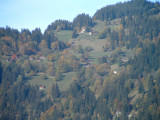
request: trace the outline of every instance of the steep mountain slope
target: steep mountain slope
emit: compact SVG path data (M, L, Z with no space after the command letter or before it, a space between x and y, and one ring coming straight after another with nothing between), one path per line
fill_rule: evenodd
M57 20L49 25L43 35L40 29L37 28L31 32L24 28L20 33L19 31L8 27L4 28L0 28L0 119L8 120L17 119L24 119L68 120L129 120L160 120L160 114L160 55L160 2L153 3L143 0L132 0L132 1L104 7L96 12L93 18L85 14L80 14L75 17L74 21L70 22L66 20Z

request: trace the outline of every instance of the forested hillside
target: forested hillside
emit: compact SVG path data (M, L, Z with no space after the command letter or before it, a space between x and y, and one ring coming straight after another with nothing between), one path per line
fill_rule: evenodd
M10 27L0 28L0 120L32 120L36 119L45 120L160 120L160 32L160 2L155 3L144 0L132 0L127 2L117 4L104 7L97 11L93 17L84 13L77 15L73 21L63 20L56 20L49 25L43 34L40 28L36 28L32 31L25 29L19 31Z
M115 5L110 5L103 8L102 8L96 12L93 18L95 19L102 20L112 20L114 19L123 17L128 16L148 16L158 14L160 11L159 6L160 8L160 6L159 2L154 3L144 0L134 0L127 2L123 3L119 3Z

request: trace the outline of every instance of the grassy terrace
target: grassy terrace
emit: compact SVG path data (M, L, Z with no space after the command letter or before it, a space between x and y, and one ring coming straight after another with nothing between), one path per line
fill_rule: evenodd
M32 85L39 85L37 86L42 85L44 85L46 88L43 90L47 93L49 93L51 88L53 84L53 83L57 83L59 87L60 91L64 91L68 89L70 85L73 81L72 80L73 76L75 76L75 73L74 72L71 72L67 73L62 74L64 75L63 80L59 81L55 81L54 79L54 75L53 77L49 76L47 77L49 78L44 80L42 77L44 73L40 73L35 76L31 76L33 77L29 80L28 79L28 83L30 83Z
M63 31L65 30L57 32L56 33L56 34L58 38L58 40L64 41L65 42L69 42L72 38L72 31L67 30Z

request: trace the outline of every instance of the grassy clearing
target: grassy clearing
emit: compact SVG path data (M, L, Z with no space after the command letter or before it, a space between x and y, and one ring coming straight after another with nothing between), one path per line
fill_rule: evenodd
M83 39L81 40L85 39L88 40L92 40L92 41L96 39L97 39L97 37L93 35L89 35L89 33L84 33L80 34L76 40L80 40Z
M50 87L52 87L52 84L57 82L54 81L54 79L49 78L45 80L42 78L42 74L37 74L36 76L32 76L32 79L28 80L28 84L29 83L34 86L36 85L40 86L38 85L43 85L47 87L43 90L47 93L48 93Z
M118 64L115 64L111 65L111 70L116 71L120 70L119 69L119 68Z
M107 22L98 20L94 21L96 22L96 24L93 28L93 30L100 32L101 32L105 29L109 27L110 27L112 31L115 30L115 31L119 30L119 26L121 22L121 20L122 19L118 18L110 21L105 21Z
M40 86L38 85L43 85L47 87L44 89L45 93L48 93L50 90L53 84L53 83L57 83L59 87L60 91L64 91L67 90L72 82L72 79L75 74L74 72L70 72L68 73L64 73L63 76L64 74L63 80L59 81L56 82L54 79L54 77L50 77L49 75L48 79L44 80L42 77L43 73L41 74L37 74L36 76L32 76L32 77L29 81L28 79L28 83L29 83L34 86L36 85Z
M134 57L135 51L134 48L132 51L131 49L127 50L125 46L120 49L124 52L125 52L127 57L135 58Z
M134 55L135 51L133 50L130 50L126 51L126 56L133 58L134 58Z
M101 39L93 38L95 39L90 39L87 37L85 38L76 40L75 42L78 44L80 44L84 47L91 46L94 50L95 51L102 51L102 47L107 43L107 40L105 39Z
M132 99L130 103L133 104L135 103L137 99L142 97L142 95L138 93L138 87L137 85L134 89L134 90L131 91L128 96L129 98L133 98Z
M100 32L102 32L106 27L105 26L105 22L104 21L96 20L96 22L95 20L96 24L93 28L93 30Z
M157 14L152 16L150 16L150 18L154 18L154 17L158 19L160 19L160 13Z
M72 79L74 75L75 77L75 72L68 72L70 73L66 73L62 74L64 75L64 77L62 81L59 81L57 82L59 87L61 91L64 91L68 89L73 81Z
M99 62L98 63L98 58L101 57L108 55L107 52L104 52L100 51L102 52L98 51L92 51L94 52L90 52L90 58L94 59L93 60L93 64L94 63L98 64Z
M58 40L64 41L65 42L69 42L72 38L72 31L66 30L62 30L64 31L57 32L56 34L58 38Z

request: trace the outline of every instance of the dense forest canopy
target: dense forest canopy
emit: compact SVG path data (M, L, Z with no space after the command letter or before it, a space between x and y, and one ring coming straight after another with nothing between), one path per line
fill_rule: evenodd
M118 3L115 5L110 5L100 9L100 10L97 11L93 17L94 19L103 20L103 21L106 20L112 20L114 19L123 17L128 16L136 16L134 15L139 16L139 15L144 16L148 16L158 14L160 11L159 6L160 8L160 4L159 2L153 3L149 1L143 0L133 0L123 3Z
M66 20L56 20L55 22L51 23L52 24L48 26L47 30L72 30L73 28L72 22L70 22Z
M155 3L144 0L132 0L127 2L107 6L97 11L93 17L91 17L85 13L77 15L72 22L65 20L56 20L49 25L43 34L40 28L36 28L32 31L23 28L20 33L17 29L13 29L7 26L6 28L0 28L0 119L5 120L31 120L35 119L48 120L119 120L160 120L160 31L160 2Z
M89 15L82 13L84 14L78 14L80 15L76 16L76 18L74 18L73 23L74 29L76 26L79 30L80 29L85 26L86 27L90 27L94 24L92 24L92 19Z

